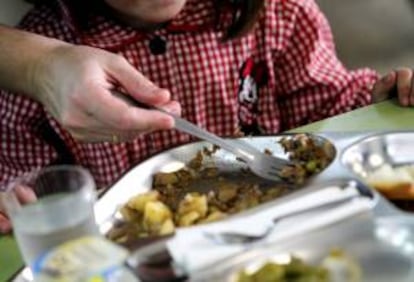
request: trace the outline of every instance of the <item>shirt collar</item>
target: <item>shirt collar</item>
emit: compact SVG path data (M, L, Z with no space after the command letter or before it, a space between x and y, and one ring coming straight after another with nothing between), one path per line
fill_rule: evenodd
M151 32L145 32L122 23L108 16L97 14L91 15L88 24L88 29L83 31L75 21L69 7L65 2L69 0L58 0L59 7L63 20L76 35L80 39L80 43L87 45L112 51L116 51L127 45L151 35ZM211 29L217 28L217 20L214 9L214 5L212 0L188 0L183 10L171 21L162 28L167 33L199 32Z

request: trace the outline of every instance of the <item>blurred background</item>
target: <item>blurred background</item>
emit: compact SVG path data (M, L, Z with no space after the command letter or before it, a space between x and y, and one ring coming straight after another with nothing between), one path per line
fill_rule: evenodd
M330 21L333 31L339 57L348 67L353 68L364 66L369 66L383 73L393 68L400 66L414 67L414 0L316 0Z
M348 68L355 68L363 66L369 66L383 73L393 68L400 66L414 67L414 0L316 0L330 21L336 42L338 55ZM30 7L24 0L0 0L0 23L15 25L21 17Z

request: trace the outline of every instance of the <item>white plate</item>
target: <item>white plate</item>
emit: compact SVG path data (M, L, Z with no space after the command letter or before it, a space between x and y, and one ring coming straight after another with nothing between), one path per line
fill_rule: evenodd
M193 158L194 158L199 151L206 147L212 149L211 143L201 142L197 142L178 147L164 152L153 157L141 163L130 170L104 194L97 203L95 207L96 220L101 229L101 233L106 233L112 226L111 222L120 206L127 202L132 196L149 191L152 186L152 178L155 173L160 172L168 172L175 171L181 168ZM235 156L221 149L216 152L212 158L205 160L207 164L212 163L221 171L234 172L239 172L241 168L246 168L244 164L236 160ZM275 155L285 158L287 157L282 148L278 142L281 138L288 135L277 135L279 136L260 137L242 138L244 140L260 150L269 149ZM322 142L331 142L322 136L313 135L313 138ZM334 152L333 161L335 158L336 152ZM269 181L262 180L268 183Z

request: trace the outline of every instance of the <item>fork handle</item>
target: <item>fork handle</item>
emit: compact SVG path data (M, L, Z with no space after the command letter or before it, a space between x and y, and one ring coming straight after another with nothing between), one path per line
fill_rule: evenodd
M175 127L179 130L186 133L197 137L203 140L206 140L230 152L239 157L247 162L253 161L254 156L248 152L245 148L241 149L237 144L230 141L217 136L188 121L173 114L169 113L161 109L157 109L173 117L175 122Z
M175 124L175 128L190 135L195 136L203 140L206 140L230 152L244 160L244 161L249 162L254 159L254 152L257 150L246 143L234 143L228 140L222 138L205 130L198 126L176 115L166 111L160 108L155 107L144 104L136 100L127 94L121 93L117 91L112 91L113 94L119 98L120 98L129 104L134 106L153 110L157 110L170 116L174 119Z
M291 212L289 212L273 218L273 223L276 223L287 218L288 218L305 214L312 211L317 211L321 209L325 209L329 207L334 205L338 205L346 203L354 199L364 197L359 194L351 194L353 195L348 195L345 197L332 200L330 200L321 204L318 203L303 207Z

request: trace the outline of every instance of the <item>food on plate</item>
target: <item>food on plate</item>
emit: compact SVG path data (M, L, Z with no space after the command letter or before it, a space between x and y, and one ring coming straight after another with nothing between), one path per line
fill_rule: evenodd
M258 269L254 271L250 271L246 269L241 270L237 275L236 281L239 282L319 282L357 282L361 281L361 270L358 264L341 250L339 248L331 251L329 255L323 259L319 265L314 265L308 264L299 258L292 256L290 262L286 263L266 262Z
M414 165L408 165L393 167L388 164L384 164L377 169L371 173L366 177L366 181L369 185L373 187L386 197L390 199L414 199Z
M357 282L362 281L362 271L361 267L356 260L345 253L342 249L335 248L330 251L329 255L322 260L321 265L324 268L328 270L330 282Z
M301 184L311 176L320 172L329 165L334 155L334 149L331 143L318 140L306 134L299 134L282 138L279 142L288 155L289 159L293 162L293 166L286 166L282 171L282 176L293 183Z
M219 147L213 147L212 151L206 148L201 151L183 168L177 171L169 173L160 172L153 175L152 191L132 197L120 210L124 223L111 229L107 236L113 240L121 243L141 237L162 235L173 233L177 227L185 227L219 220L231 215L277 198L290 192L294 189L291 183L276 183L261 179L249 172L244 170L232 175L223 174L216 166L205 166L204 159L213 157ZM314 141L309 135L299 134L283 138L280 142L295 166L286 170L286 177L293 181L301 183L309 176L322 170L331 161L333 148L325 144L320 144ZM267 149L265 153L272 154Z
M276 282L299 281L308 281L329 282L329 275L328 270L324 268L319 266L313 266L306 264L301 260L299 258L293 257L289 263L285 264L280 264L271 262L267 262L256 271L252 273L248 273L246 270L242 270L238 275L237 282Z
M107 235L111 239L117 242L122 243L141 237L161 235L169 234L174 232L176 227L183 227L216 221L224 218L231 214L239 212L276 198L288 192L290 188L283 184L276 184L273 188L269 188L262 191L257 184L242 184L236 185L228 180L217 180L217 190L211 190L205 193L193 192L186 191L184 187L167 184L163 181L154 181L158 186L154 186L154 190L132 197L120 210L124 223L111 229ZM176 172L181 175L187 175L186 173ZM183 183L181 182L176 182L173 176L174 183ZM161 178L165 179L164 174ZM158 174L153 177L157 178Z

